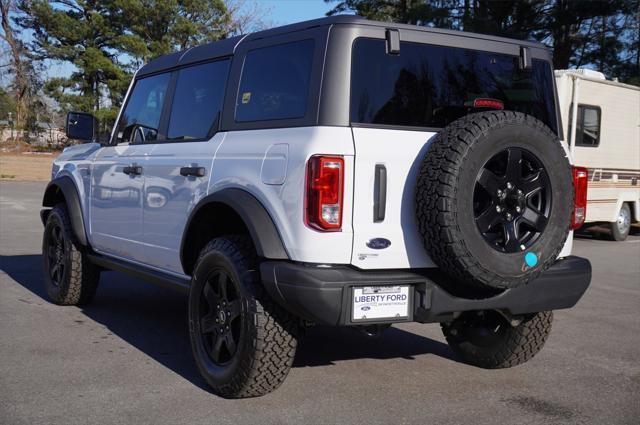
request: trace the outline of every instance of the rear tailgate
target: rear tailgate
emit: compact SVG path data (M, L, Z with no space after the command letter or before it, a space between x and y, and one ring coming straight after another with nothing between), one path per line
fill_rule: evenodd
M417 176L430 138L434 136L434 132L365 128L353 128L355 156L353 219L354 243L351 263L359 268L368 269L383 269L435 267L426 253L416 223L414 195ZM382 214L381 207L374 211L375 200L384 200L384 217L375 217ZM382 175L376 180L376 166L383 169ZM385 248L382 239L389 241L390 245ZM384 188L384 177L386 173L386 192Z

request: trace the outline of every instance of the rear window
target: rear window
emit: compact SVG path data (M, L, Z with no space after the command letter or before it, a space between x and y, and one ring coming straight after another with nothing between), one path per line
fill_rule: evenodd
M519 70L519 57L495 53L407 42L402 42L399 56L387 54L385 40L361 38L355 41L353 52L351 94L351 123L440 128L467 114L488 109L503 109L523 112L538 118L557 133L553 85L553 76L549 62L533 59L532 70Z
M300 118L305 116L308 99L310 80L314 50L314 41L311 39L252 50L247 55L244 63L239 91L236 103L236 110L235 117L237 122L255 121Z
M178 73L169 122L167 138L171 140L188 140L205 138L214 131L214 127L219 119L228 73L230 60L224 60L180 69Z

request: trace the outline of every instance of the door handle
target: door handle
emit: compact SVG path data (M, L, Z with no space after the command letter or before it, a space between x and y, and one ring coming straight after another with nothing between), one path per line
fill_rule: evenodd
M141 175L142 173L143 167L136 164L132 164L131 166L125 166L123 169L123 173L127 174L128 175Z
M374 189L374 211L373 218L376 223L384 221L385 217L386 207L387 181L387 172L386 167L382 164L375 164Z
M193 166L191 167L184 167L180 168L180 175L187 177L188 176L200 177L204 177L206 172L205 168L203 167Z

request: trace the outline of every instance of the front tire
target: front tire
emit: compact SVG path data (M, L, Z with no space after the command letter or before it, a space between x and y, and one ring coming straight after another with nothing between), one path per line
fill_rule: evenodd
M292 366L297 346L298 321L269 298L257 279L255 252L250 240L245 237L231 236L213 239L201 252L194 271L189 297L189 331L194 358L200 373L216 394L229 398L241 398L262 396L274 390L282 384Z
M610 224L611 234L612 239L616 241L624 241L628 236L630 232L631 226L631 212L628 204L623 203L618 215L617 220Z
M91 263L74 237L71 228L71 222L65 204L56 204L48 215L43 238L42 252L45 290L52 301L60 305L85 305L91 302L95 295L99 280L100 272L98 267Z
M488 369L509 368L526 362L535 356L543 347L551 330L553 315L552 311L536 313L528 315L517 325L513 326L499 313L495 311L486 311L482 312L466 312L451 322L441 324L443 333L452 350L465 362L479 367Z

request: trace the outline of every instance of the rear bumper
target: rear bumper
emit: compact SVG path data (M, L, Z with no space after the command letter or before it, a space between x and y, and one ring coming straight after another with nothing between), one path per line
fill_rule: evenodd
M524 286L506 290L496 295L481 299L467 299L454 296L443 289L438 283L441 279L428 272L382 271L363 271L344 266L325 267L280 261L268 261L261 264L260 270L263 283L272 297L285 308L297 316L319 324L334 325L352 325L414 321L424 323L448 321L457 313L465 311L495 309L505 310L515 315L536 312L572 308L586 291L591 281L591 266L589 261L583 258L570 256L556 262L537 279ZM384 285L402 285L412 285L410 298L413 308L409 307L409 317L399 320L374 321L365 323L353 321L351 312L352 288L359 286Z

